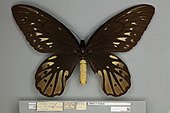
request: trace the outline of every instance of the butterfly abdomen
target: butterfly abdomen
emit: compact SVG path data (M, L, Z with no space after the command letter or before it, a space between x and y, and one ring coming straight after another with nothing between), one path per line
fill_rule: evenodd
M81 61L80 59L80 83L83 85L87 83L87 67L86 60L82 59Z

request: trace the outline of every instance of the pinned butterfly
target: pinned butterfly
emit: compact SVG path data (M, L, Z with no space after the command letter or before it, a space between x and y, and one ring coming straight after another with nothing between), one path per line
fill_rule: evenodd
M101 76L102 80L102 87L104 92L108 95L117 96L121 96L127 92L131 85L130 74L126 65L120 58L113 54L115 52L126 52L132 49L137 43L146 29L154 13L154 7L150 5L144 4L131 7L118 14L110 19L99 28L91 37L87 43L82 39L79 43L75 37L69 29L63 24L45 12L39 9L32 6L20 4L12 7L12 12L15 20L21 30L25 36L27 40L32 47L39 52L46 53L54 53L49 57L41 64L37 70L35 77L35 84L40 93L46 96L51 97L62 94L66 85L66 82L71 75L75 67L78 62L80 63L80 84L86 84L87 80L87 63L89 63L93 71Z

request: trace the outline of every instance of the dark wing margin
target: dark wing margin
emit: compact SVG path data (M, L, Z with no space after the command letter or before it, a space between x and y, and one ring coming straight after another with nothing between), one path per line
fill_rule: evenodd
M71 75L77 63L77 59L78 59L76 54L68 55L60 55L54 54L45 60L39 67L36 73L35 78L36 81L35 82L36 87L42 95L44 95L48 97L52 97L57 95L61 95L63 92L65 88L66 82Z
M118 14L110 19L97 30L92 36L87 44L86 51L95 52L93 51L98 51L117 52L124 52L128 51L134 47L140 39L142 35L146 29L151 20L154 13L154 7L150 5L144 4L135 6L129 8Z
M78 42L69 30L60 22L45 12L39 9L32 6L19 4L21 5L16 5L12 7L12 13L15 20L21 30L24 34L27 40L34 49L40 52L47 53L59 53L63 51L72 52L75 50L73 49L78 49Z
M131 85L130 78L130 74L126 65L123 61L116 56L112 54L104 52L98 52L94 53L91 53L87 58L90 63L91 66L94 72L99 74L102 78L102 87L105 94L115 96L120 96L126 93L130 87Z

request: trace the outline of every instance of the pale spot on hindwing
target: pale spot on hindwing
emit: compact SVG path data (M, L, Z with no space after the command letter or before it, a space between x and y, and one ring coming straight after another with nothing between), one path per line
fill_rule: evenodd
M63 80L64 78L63 83L64 81L63 85L65 86L66 85L66 81L68 77L69 73L69 71L67 69L64 73L64 77Z
M44 69L48 67L53 65L55 63L53 62L47 62L42 65L42 69Z
M98 74L102 77L103 76L101 70L98 70Z
M113 61L112 64L121 68L124 68L124 64L118 61Z
M115 68L115 70L119 73L125 78L127 78L128 74L128 73L124 71L124 70L119 68Z

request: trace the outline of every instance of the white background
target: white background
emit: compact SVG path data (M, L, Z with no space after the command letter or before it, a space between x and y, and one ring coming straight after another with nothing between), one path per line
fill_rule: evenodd
M170 35L169 37L170 29L170 1L168 0L160 1L162 0L90 0L21 0L1 0L0 3L0 113L18 113L18 100L27 99L48 99L71 100L90 100L88 99L97 100L145 100L147 104L147 113L167 113L170 109L170 50ZM40 8L55 17L80 36L81 40L85 38L94 31L109 18L123 10L131 6L139 4L146 3L153 5L156 9L155 14L148 28L135 48L128 52L124 53L119 53L117 54L127 65L131 74L132 85L129 91L124 95L118 98L112 97L107 97L102 90L100 76L94 75L90 68L88 71L88 82L85 86L79 85L79 67L77 67L68 81L67 86L62 96L59 97L49 98L43 96L38 92L34 86L34 75L40 63L50 55L36 52L27 42L15 22L10 11L12 6L20 3L29 4Z

